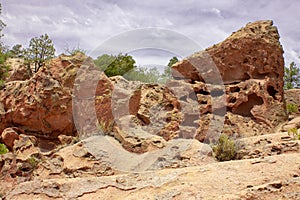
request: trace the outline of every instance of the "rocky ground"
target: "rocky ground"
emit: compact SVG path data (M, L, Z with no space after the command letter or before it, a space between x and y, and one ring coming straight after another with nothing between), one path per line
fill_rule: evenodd
M283 76L284 70L283 49L279 41L279 33L271 21L258 21L247 25L233 34L223 42L184 59L173 66L174 80L170 80L166 85L140 83L128 81L119 76L109 78L103 73L99 72L89 57L79 53L72 56L61 55L53 59L34 74L28 73L27 67L20 58L7 61L13 66L0 94L0 141L8 147L9 152L0 156L0 198L5 199L180 199L300 199L300 142L299 138L300 120L300 90L283 90ZM220 162L215 158L214 145L218 140L221 133L228 136L235 142L236 148L232 160ZM214 74L213 66L220 71L219 75ZM293 105L293 110L287 109L288 105Z
M279 133L260 136L256 136L239 140L245 147L240 150L241 160L222 162L218 162L210 158L209 154L204 155L197 163L189 157L184 157L178 160L175 159L171 160L179 165L182 159L187 159L186 163L190 162L191 167L180 167L155 170L144 172L112 172L113 170L105 168L100 168L96 169L90 166L95 165L94 157L88 153L90 158L76 151L80 145L76 144L67 148L59 150L52 159L61 160L64 164L52 170L53 176L49 172L45 172L47 178L43 177L43 174L39 172L39 176L31 178L34 180L24 182L16 185L4 198L9 199L125 199L300 199L300 161L299 157L300 149L300 141L293 140L287 133ZM40 167L46 163L40 163ZM100 174L106 170L106 174Z

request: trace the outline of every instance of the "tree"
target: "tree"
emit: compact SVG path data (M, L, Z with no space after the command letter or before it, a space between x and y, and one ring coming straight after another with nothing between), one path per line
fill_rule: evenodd
M168 67L172 67L173 65L179 61L177 57L173 56L175 57L173 57L169 60Z
M29 62L34 64L34 69L35 73L46 63L44 62L54 57L55 53L55 49L52 41L47 34L45 34L38 37L32 38L30 41L29 47L26 51L26 55L25 57Z
M4 82L5 77L8 75L9 67L10 66L5 65L5 62L7 58L7 48L0 40L0 86L2 86ZM6 26L2 20L0 20L0 39L3 36L2 31L5 26ZM0 2L0 15L2 12L2 7Z
M9 66L5 64L5 62L7 58L7 54L2 52L0 52L0 85L1 87L4 83L5 77L9 76L8 75L9 70Z
M21 44L17 44L13 46L11 50L9 50L9 56L15 58L19 58L24 57L25 51L22 47L22 46Z
M95 65L99 67L100 69L104 71L104 72L108 77L120 75L122 76L137 67L135 65L135 60L131 57L133 56L127 55L128 54L122 55L121 53L116 56L105 54L104 54L101 56L97 57L96 61L95 59L94 61Z
M86 55L87 51L79 47L81 46L77 45L77 47L73 47L71 50L68 45L63 49L65 50L65 54L67 54L73 56L78 53L81 53Z
M289 66L290 67L285 67L284 82L284 88L286 89L299 88L300 86L300 76L299 69L296 65L295 62L291 62Z
M0 38L3 36L2 31L6 25L1 19L0 21ZM0 14L2 14L2 6L0 2Z
M132 70L128 73L124 75L124 78L131 81L139 81L147 83L160 83L161 81L161 76L159 72L156 67L149 69L142 67L138 67Z
M163 78L166 79L170 79L171 77L171 69L173 65L179 61L177 57L173 56L175 57L172 57L169 61L169 62L164 71Z

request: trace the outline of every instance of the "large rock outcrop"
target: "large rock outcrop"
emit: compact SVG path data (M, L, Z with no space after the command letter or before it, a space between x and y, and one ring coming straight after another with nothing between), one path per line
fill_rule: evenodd
M21 80L7 82L1 92L0 97L1 102L0 103L1 110L0 115L0 132L8 127L17 127L21 128L28 133L32 133L46 137L54 138L61 134L70 135L75 135L75 129L72 114L72 95L73 85L77 70L86 57L78 53L75 57L62 56L58 57L42 68L28 80L20 81Z
M202 88L194 90L198 98L200 113L203 114L200 119L200 126L197 137L202 141L205 137L205 133L208 128L209 120L213 118L210 101L226 92L226 101L225 103L227 112L220 115L225 116L225 124L223 130L227 134L250 135L262 134L274 131L275 127L282 123L287 119L284 102L283 87L284 64L282 47L279 41L279 35L277 30L272 21L258 21L249 24L234 33L224 41L207 49L203 52L197 53L173 65L173 74L178 77L184 77L185 81L189 83L191 88ZM224 91L214 92L208 89L222 84L215 82L215 71L206 66L216 66L223 81L225 87ZM213 85L206 87L202 86L205 81L207 85Z

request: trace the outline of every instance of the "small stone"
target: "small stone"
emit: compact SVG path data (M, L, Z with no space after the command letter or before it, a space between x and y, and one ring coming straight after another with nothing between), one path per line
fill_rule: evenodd
M3 142L8 148L12 150L14 145L14 141L19 139L19 134L12 128L7 128L2 132L1 137Z

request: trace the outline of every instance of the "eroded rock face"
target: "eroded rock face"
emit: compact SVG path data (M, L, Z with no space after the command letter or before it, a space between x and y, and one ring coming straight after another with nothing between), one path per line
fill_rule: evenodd
M53 59L50 63L43 67L29 79L24 81L15 81L7 82L1 92L0 97L1 101L0 124L0 132L4 130L7 127L16 126L28 132L32 132L42 136L54 138L61 134L70 135L74 135L75 131L72 114L72 93L74 80L78 69L83 61L86 57L81 54L78 54L73 57L63 56Z
M112 77L111 79L114 85L114 89L112 93L112 103L115 126L113 133L110 134L120 141L124 148L131 152L142 153L164 147L166 142L179 136L179 126L182 120L181 118L179 102L173 93L165 86L157 84L143 84L139 82L130 82L121 77Z
M6 62L6 66L7 64L10 68L8 77L6 77L6 82L15 81L23 81L28 79L32 76L29 66L25 64L24 59L20 58L9 58Z
M201 114L210 114L214 111L211 110L211 101L226 92L226 106L227 114L223 113L219 114L215 112L213 113L221 116L225 116L225 125L223 131L228 134L242 134L253 135L266 133L274 131L275 127L287 119L284 103L283 92L283 79L284 69L283 50L280 44L278 32L272 21L259 21L249 24L234 33L224 41L207 49L203 52L197 53L173 65L173 74L177 77L184 77L185 81L189 83L196 93L200 107L199 109ZM219 71L225 87L224 91L214 92L214 88L221 84L215 83L214 72L208 66L216 66ZM204 125L209 123L210 117L206 115L200 117L200 126L197 137L202 141L208 127ZM208 54L211 58L206 58ZM203 84L206 80L207 84Z

